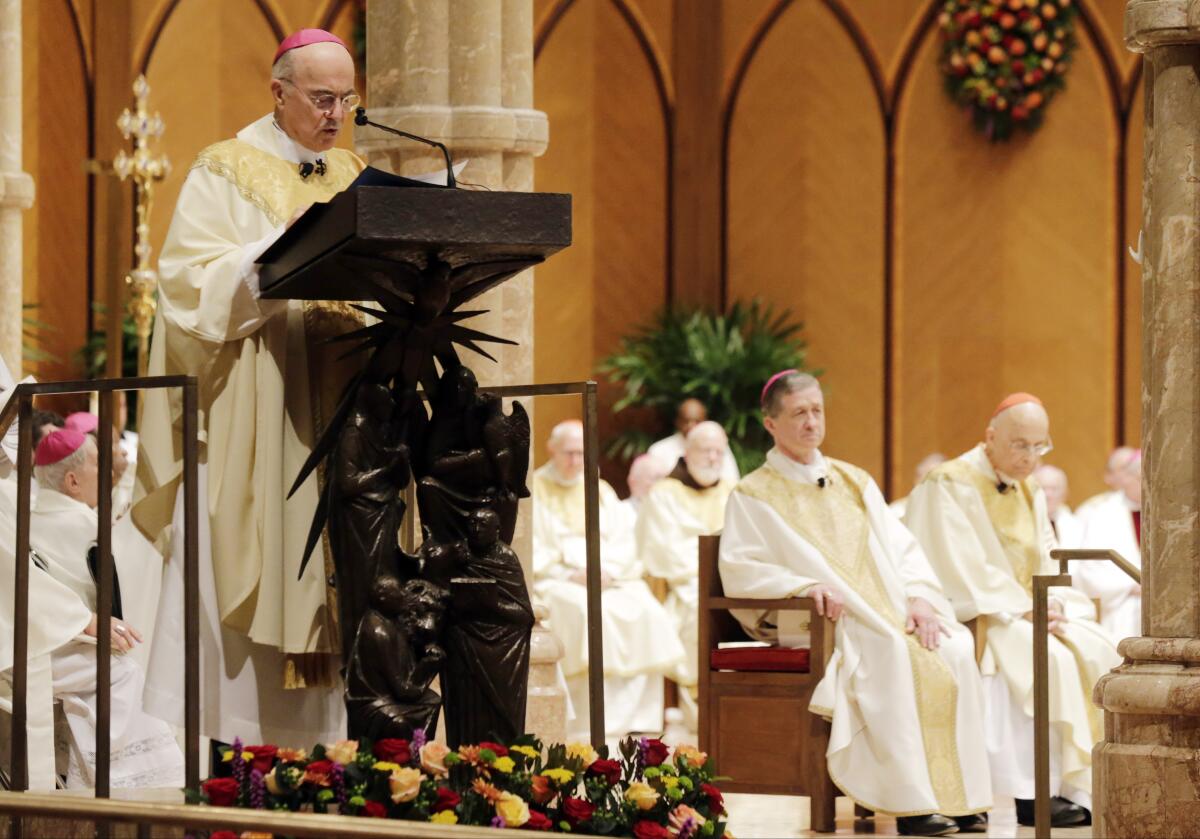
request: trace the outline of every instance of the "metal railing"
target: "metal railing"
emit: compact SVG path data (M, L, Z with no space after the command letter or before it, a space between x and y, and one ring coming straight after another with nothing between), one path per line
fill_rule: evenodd
M0 416L0 436L18 419L17 508L15 551L11 742L11 783L14 791L28 790L27 711L31 492L33 476L33 400L35 396L98 394L100 423L96 430L99 474L97 551L98 555L97 608L97 687L95 773L95 797L101 800L110 796L112 611L113 595L112 518L112 448L115 392L181 388L183 392L184 581L185 709L185 783L194 789L199 783L199 701L198 504L198 382L192 376L163 376L45 383L18 384ZM20 837L21 825L14 817L10 836Z
M1067 570L1069 561L1111 561L1137 583L1141 583L1141 571L1115 551L1104 549L1053 549L1050 558L1059 562L1059 575L1034 575L1033 581L1034 734L1035 764L1035 836L1049 837L1051 829L1050 783L1049 686L1049 638L1048 591L1051 587L1072 585L1072 578Z

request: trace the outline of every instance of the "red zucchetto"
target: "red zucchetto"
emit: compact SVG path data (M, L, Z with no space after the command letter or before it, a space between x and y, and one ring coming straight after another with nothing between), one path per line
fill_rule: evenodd
M1040 406L1044 405L1038 397L1026 392L1018 392L1010 395L1003 399L998 405L992 415L992 419L1007 410L1020 404L1031 403Z
M272 64L277 62L288 51L313 44L326 42L338 44L349 51L342 39L330 32L320 29L302 29L284 39L280 44L273 59Z

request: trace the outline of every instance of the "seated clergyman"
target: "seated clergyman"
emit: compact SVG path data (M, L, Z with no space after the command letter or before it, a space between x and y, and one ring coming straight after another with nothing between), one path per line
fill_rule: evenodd
M982 443L931 472L910 496L905 522L920 541L960 620L986 618L986 652L981 664L988 701L987 744L995 793L1016 799L1018 822L1027 826L1034 823L1033 675L1032 576L1058 573L1048 553L1055 540L1043 492L1031 474L1051 448L1048 415L1041 402L1031 394L1016 393L1002 401L992 415ZM1095 608L1085 595L1069 587L1050 590L1049 660L1050 760L1053 827L1090 822L1092 749L1102 734L1102 717L1090 698L1097 679L1122 661L1109 637L1095 621Z
M686 436L684 453L668 476L654 485L645 498L637 525L638 549L641 560L650 575L666 580L669 587L666 603L684 647L685 657L672 678L687 690L681 692L680 700L692 719L689 728L695 728L695 701L691 693L696 688L698 673L698 537L719 532L723 526L726 502L737 481L723 475L724 456L728 448L727 436L719 424L705 420L693 427Z
M602 574L601 613L604 663L605 715L609 737L620 737L632 731L661 731L663 718L663 679L677 668L684 652L669 616L647 586L635 547L633 515L618 499L610 485L599 480L600 555ZM534 597L549 611L549 627L564 646L561 663L576 716L568 731L574 736L586 735L588 666L585 514L582 424L570 419L554 427L548 443L550 461L534 472L531 484L534 508L533 543Z
M836 622L835 650L808 709L832 720L826 765L835 784L856 802L877 812L895 815L901 835L939 835L984 829L992 794L983 734L983 693L970 632L958 623L920 546L889 509L872 477L855 466L823 456L819 449L825 435L824 399L818 380L793 370L772 377L762 391L763 423L775 442L764 465L743 479L729 498L718 564L726 596L770 599L811 596L819 613ZM778 638L776 613L735 613L750 636L771 642Z
M65 600L71 604L61 618L71 624L69 634L59 638L50 656L53 697L62 701L70 732L71 749L67 775L68 786L90 786L94 780L97 683L95 648L98 568L94 546L97 530L96 506L99 484L97 448L93 437L66 427L44 435L35 452L35 475L40 489L31 520L32 557L38 573L44 573L59 585L51 602L38 602L31 588L30 616L43 615ZM144 639L140 632L121 618L121 601L114 595L112 628L113 656L111 664L111 784L115 787L173 787L182 784L182 755L168 724L142 713L143 671L130 653ZM139 588L129 585L126 597Z

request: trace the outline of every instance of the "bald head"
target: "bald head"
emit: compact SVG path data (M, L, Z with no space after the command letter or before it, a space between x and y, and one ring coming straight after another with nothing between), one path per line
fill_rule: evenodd
M560 478L570 481L577 479L582 475L584 460L584 439L582 421L575 419L559 422L552 430L547 443L547 448L554 469Z
M663 469L659 460L648 454L638 455L632 462L627 477L627 482L632 498L642 498L656 482L666 476L667 471Z
M1031 475L1040 462L1041 454L1049 451L1051 446L1048 414L1042 405L1032 402L1022 402L999 412L990 420L985 436L986 451L993 468L1014 480L1023 480Z
M1048 512L1052 517L1066 503L1069 491L1069 486L1066 473L1061 469L1053 465L1043 464L1035 470L1035 477L1045 494Z
M1138 453L1136 449L1126 446L1122 446L1113 450L1106 461L1104 476L1105 483L1114 489L1118 488L1117 476L1120 471L1129 465Z
M341 100L354 94L355 70L352 56L342 45L331 42L321 42L293 49L283 54L273 65L271 87L277 124L292 140L313 152L325 151L333 147L346 116ZM323 98L330 102L329 108L318 104Z

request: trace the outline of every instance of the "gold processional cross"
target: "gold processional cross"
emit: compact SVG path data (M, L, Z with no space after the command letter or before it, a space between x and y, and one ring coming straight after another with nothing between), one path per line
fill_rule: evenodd
M150 221L154 182L162 180L170 171L170 163L165 155L152 156L150 149L150 139L161 139L165 126L160 114L148 112L149 86L144 75L139 75L133 85L136 110L124 109L116 123L125 139L134 138L134 149L131 155L120 149L113 161L113 170L121 180L132 177L135 187L136 213L135 246L136 264L126 277L126 283L130 287L129 312L135 324L138 341L138 375L143 376L147 373L149 339L156 308L157 273L151 266Z

